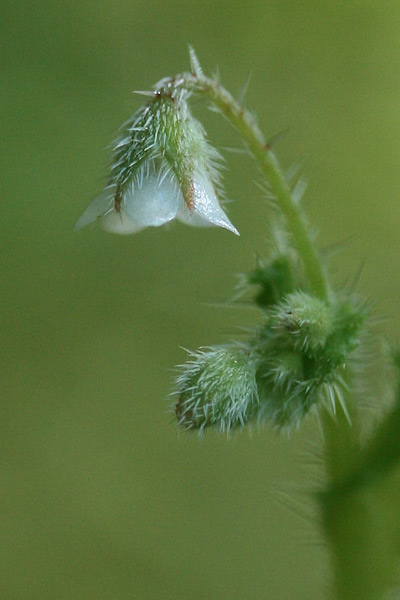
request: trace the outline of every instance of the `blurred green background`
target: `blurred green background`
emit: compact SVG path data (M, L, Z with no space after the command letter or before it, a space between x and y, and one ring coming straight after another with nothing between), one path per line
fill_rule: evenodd
M196 230L176 224L125 238L106 234L98 226L74 233L74 222L102 185L109 156L105 150L119 126L140 105L133 89L145 89L162 77L188 67L187 46L192 43L208 73L219 67L224 85L237 93L249 70L253 73L247 101L268 136L290 128L277 150L284 166L301 156L309 185L308 214L319 231L321 246L347 240L346 249L333 263L335 281L342 286L366 262L358 287L368 297L376 300L375 312L392 318L380 328L394 341L398 336L400 192L400 4L394 1L320 2L205 0L201 2L124 0L2 1L3 51L0 79L3 98L2 145L1 291L2 319L0 538L1 598L5 600L248 599L318 599L329 586L329 558L319 543L316 523L299 519L305 488L317 485L321 470L309 467L309 451L320 446L318 429L311 421L288 439L279 438L267 428L233 435L230 440L211 433L204 438L178 433L168 409L172 366L185 360L183 347L192 348L225 340L237 326L255 323L255 314L211 307L206 301L226 299L231 293L237 272L252 267L254 252L265 253L267 210L253 181L258 176L249 159L232 153L225 179L232 221L242 233L240 238L218 229ZM204 120L211 139L221 147L238 142L226 124L195 99L192 110ZM291 510L275 490L283 485L296 506Z

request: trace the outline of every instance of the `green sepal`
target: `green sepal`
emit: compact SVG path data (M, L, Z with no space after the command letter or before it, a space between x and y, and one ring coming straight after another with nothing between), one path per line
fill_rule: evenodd
M254 298L254 302L261 308L267 308L277 303L286 295L294 290L294 284L293 267L290 258L286 255L279 255L267 265L258 264L255 269L246 275L246 280L248 284L257 286L258 290Z

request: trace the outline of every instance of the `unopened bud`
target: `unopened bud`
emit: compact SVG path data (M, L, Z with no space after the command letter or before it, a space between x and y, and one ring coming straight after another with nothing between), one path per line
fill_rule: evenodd
M175 407L176 414L179 424L187 429L203 429L209 426L214 426L221 431L228 431L234 428L245 424L254 412L254 408L258 402L257 387L255 377L255 365L248 353L240 348L230 347L219 347L193 354L193 359L184 365L181 373L177 380L177 393L179 397Z
M299 350L312 350L324 346L328 337L332 332L334 323L334 312L331 306L327 302L303 292L296 292L286 296L283 302L277 306L272 315L273 326L280 336L288 338L288 344Z

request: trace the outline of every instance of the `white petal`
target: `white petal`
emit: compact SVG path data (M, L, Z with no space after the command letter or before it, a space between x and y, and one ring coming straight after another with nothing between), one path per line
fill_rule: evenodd
M139 226L128 217L125 212L123 208L122 209L118 212L113 209L103 216L102 223L103 228L107 231L113 233L124 235L128 235L139 231L145 227Z
M209 221L205 219L196 212L194 211L190 211L183 199L182 202L177 213L177 219L183 223L196 227L212 227L215 225Z
M225 228L239 236L239 233L229 220L225 213L220 206L212 183L208 177L197 172L194 177L194 211L192 212L187 208L186 204L181 205L177 217L181 221L194 226L217 226Z
M102 216L106 213L112 208L114 201L114 193L115 193L113 188L108 188L101 194L94 199L88 206L76 223L75 230L78 230L95 221L97 218Z
M152 170L147 176L139 177L133 182L123 197L123 208L126 214L137 226L141 228L149 226L159 226L175 218L179 207L183 200L181 192L176 181L171 174L167 172L155 173Z

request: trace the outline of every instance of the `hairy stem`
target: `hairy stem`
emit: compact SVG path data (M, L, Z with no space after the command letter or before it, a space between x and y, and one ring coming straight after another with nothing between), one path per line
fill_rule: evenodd
M341 410L335 423L327 412L323 413L325 442L325 454L329 480L326 489L317 496L321 512L324 533L333 551L332 563L334 572L334 583L336 598L343 600L377 600L396 583L398 569L397 556L393 541L372 484L378 481L373 477L378 474L374 469L375 465L371 464L373 476L368 468L364 474L365 460L360 464L360 460L369 450L364 450L360 453L358 438L354 428L350 427L344 414ZM375 461L378 467L380 457ZM383 468L380 476L386 472Z
M377 482L378 476L391 468L398 461L400 454L400 442L392 442L400 422L400 401L390 419L381 426L371 444L361 451L359 440L357 405L355 400L352 367L347 363L343 365L343 401L334 416L327 410L322 409L322 423L325 447L325 457L328 480L324 490L317 496L322 518L321 522L324 533L332 549L335 593L338 600L378 599L393 584L397 566L393 549L387 542L387 534L373 489L365 483ZM173 95L173 91L181 89L199 93L213 103L237 131L253 156L275 197L303 264L310 289L315 297L329 302L335 300L326 273L315 246L307 221L301 208L295 200L275 155L251 115L218 81L204 76L196 57L192 52L192 63L193 73L185 73L160 82L157 92Z
M350 489L346 484L360 457L358 429L357 406L354 400L351 368L347 365L346 374L347 386L345 397L348 412L339 408L334 420L327 410L322 417L325 442L325 453L328 481L325 491L318 496L324 531L333 551L336 596L342 600L350 600L361 597L370 600L377 598L393 583L394 566L389 558L390 551L386 548L379 520L374 512L374 496L362 489ZM305 217L301 209L296 203L275 155L249 112L225 89L216 81L203 75L200 69L193 73L184 73L163 85L180 87L202 94L217 107L239 133L256 161L278 203L303 263L312 294L324 300L332 300L332 293L324 267L318 255ZM373 449L369 452L377 456L374 466L379 467L382 457ZM391 457L398 454L398 443L394 450L391 446L387 452ZM381 435L386 434L386 427L382 427ZM365 571L361 579L360 571Z
M171 83L202 94L212 102L219 109L238 132L246 144L266 179L279 205L286 222L289 231L293 237L299 253L302 259L311 290L317 296L322 299L329 299L330 289L325 271L312 240L306 220L293 199L289 185L286 181L275 155L256 124L251 114L238 103L229 92L216 81L201 74L196 75L187 73L177 76Z

